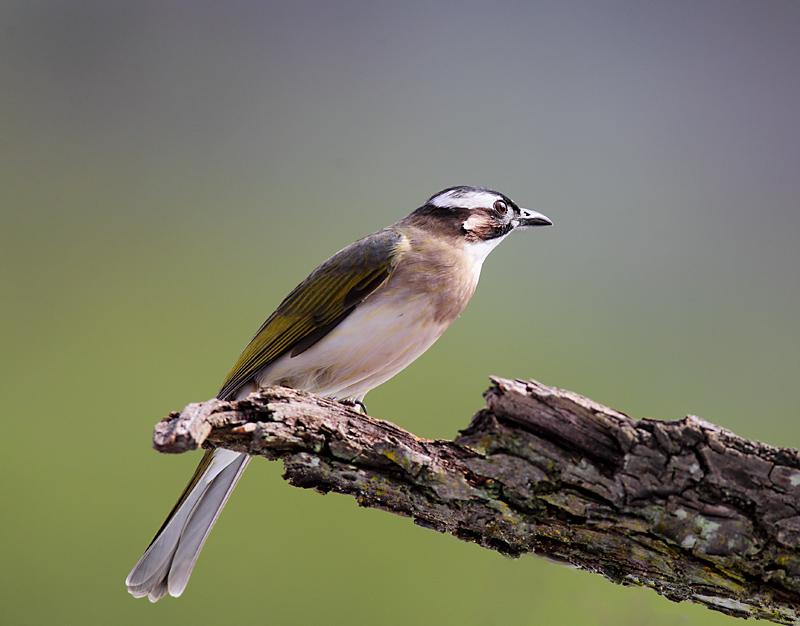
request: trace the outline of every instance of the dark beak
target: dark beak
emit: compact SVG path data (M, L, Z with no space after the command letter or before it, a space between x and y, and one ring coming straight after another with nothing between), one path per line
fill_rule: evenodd
M535 211L522 208L520 210L520 216L518 228L541 226L548 226L554 224L547 216Z

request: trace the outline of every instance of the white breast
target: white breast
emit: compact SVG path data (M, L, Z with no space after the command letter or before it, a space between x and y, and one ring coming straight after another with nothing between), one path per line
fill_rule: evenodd
M427 293L409 298L396 294L379 293L369 298L319 342L296 357L285 355L256 375L256 382L261 386L280 384L313 392L331 398L361 400L368 391L388 380L411 363L430 347L448 327L450 322L433 322L432 299Z

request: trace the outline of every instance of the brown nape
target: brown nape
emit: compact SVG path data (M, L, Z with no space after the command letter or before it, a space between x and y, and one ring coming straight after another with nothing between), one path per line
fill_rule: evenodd
M444 208L426 204L416 210L400 222L421 228L428 232L440 234L444 236L463 236L462 224L470 215L469 209L461 208Z

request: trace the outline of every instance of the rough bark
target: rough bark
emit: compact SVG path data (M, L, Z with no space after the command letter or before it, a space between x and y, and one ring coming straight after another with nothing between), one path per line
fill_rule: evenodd
M361 506L378 508L413 518L416 523L515 557L528 552L571 563L621 584L648 586L673 601L693 601L730 615L794 624L800 614L800 452L750 441L691 415L677 422L634 419L573 393L537 383L494 378L485 396L487 403L455 441L421 439L391 423L371 418L339 403L277 386L234 403L211 400L172 414L156 426L153 445L162 452L181 452L202 445L225 447L285 462L285 477L293 486L353 495Z

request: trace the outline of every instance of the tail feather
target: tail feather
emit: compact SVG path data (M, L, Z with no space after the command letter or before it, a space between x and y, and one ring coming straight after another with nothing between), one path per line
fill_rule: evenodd
M152 543L128 576L126 582L129 592L136 597L148 597L153 603L168 593L173 596L179 596L185 588L196 560L211 529L250 459L248 455L222 449L207 451L189 484Z
M169 577L169 593L173 596L179 596L185 588L200 552L210 532L241 474L251 457L242 454L220 472L210 485L194 509L181 537L173 561Z

